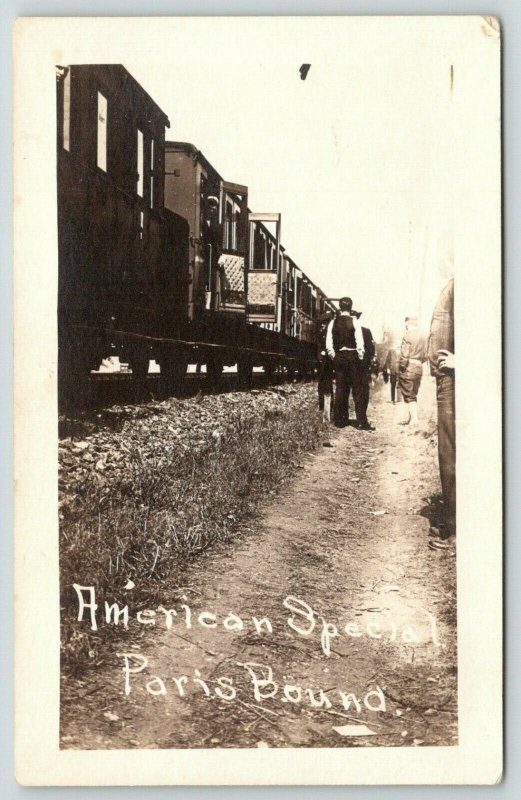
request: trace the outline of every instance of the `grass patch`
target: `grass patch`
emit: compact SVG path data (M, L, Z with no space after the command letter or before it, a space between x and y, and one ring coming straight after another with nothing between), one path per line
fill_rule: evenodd
M126 469L109 485L100 485L94 474L87 477L60 523L60 576L62 619L62 664L68 673L77 673L98 657L99 634L79 632L77 621L77 598L72 583L96 587L96 600L101 607L105 600L125 605L129 598L123 587L130 578L136 585L132 593L133 608L170 598L188 560L217 542L229 542L240 531L241 523L254 513L260 501L280 488L294 473L301 455L315 448L322 432L314 387L306 386L284 399L275 396L270 403L237 411L219 434L209 428L201 441L188 451L174 448L166 464L144 457L142 448L135 446L126 457Z

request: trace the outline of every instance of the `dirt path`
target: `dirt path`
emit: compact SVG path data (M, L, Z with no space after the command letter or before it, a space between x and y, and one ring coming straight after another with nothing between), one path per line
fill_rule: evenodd
M77 748L273 747L296 746L323 747L456 744L457 738L455 611L455 558L448 552L433 552L427 547L429 523L423 511L438 488L435 439L427 433L426 413L419 433L397 424L404 408L387 403L388 388L381 387L371 408L377 431L369 434L350 428L332 433L331 444L307 458L296 480L268 504L233 544L215 547L197 560L185 574L183 588L172 587L172 628L167 630L165 612L156 610L155 625L138 624L134 616L118 652L128 654L130 694L125 694L124 656L112 653L105 665L68 684L62 724L62 746ZM432 385L424 380L422 407L433 410ZM260 634L251 617L270 620L261 624Z

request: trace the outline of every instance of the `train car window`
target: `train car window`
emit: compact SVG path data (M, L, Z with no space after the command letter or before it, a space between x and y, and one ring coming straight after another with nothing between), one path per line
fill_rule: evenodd
M150 202L150 208L153 209L154 207L154 145L154 139L151 139L150 142Z
M104 171L107 172L107 99L102 93L98 92L97 95L98 105L97 128L97 166Z
M231 202L227 201L226 203L225 226L225 243L224 245L226 249L233 249L232 241L233 235L232 229L233 227L232 219L233 215L233 206Z
M70 111L71 89L71 71L68 67L63 83L63 117L62 140L63 148L68 151L70 151Z
M207 222L207 177L204 172L201 171L200 175L199 192L199 228L201 235L205 229Z
M238 249L238 231L240 216L240 206L234 202L232 222L232 240L231 247L234 251Z
M143 197L144 187L144 154L143 150L144 146L143 133L139 128L137 131L137 194L141 197Z
M262 261L260 265L260 269L267 269L267 242L266 237L263 231L261 231L261 240L262 252L261 250L262 257Z
M144 213L145 212L141 211L139 217L139 237L142 241L143 240L144 232Z

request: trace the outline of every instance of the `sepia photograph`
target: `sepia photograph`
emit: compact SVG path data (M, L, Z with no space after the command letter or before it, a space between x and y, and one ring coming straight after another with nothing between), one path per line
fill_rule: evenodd
M461 740L460 629L470 571L468 505L478 513L488 498L472 485L472 420L479 412L469 382L469 349L480 339L497 372L477 390L489 395L490 469L500 449L501 358L472 314L472 292L489 287L491 333L501 347L499 24L493 17L306 18L122 20L32 21L56 26L44 62L48 123L41 155L54 182L44 187L52 244L46 312L54 355L45 381L55 413L48 430L57 460L46 469L57 556L52 583L59 651L52 663L59 683L56 748L60 751L285 750L350 750L457 752ZM490 565L501 558L501 516L491 535ZM493 258L470 269L482 236ZM500 484L488 483L491 514L500 507ZM484 161L477 166L469 140L476 135ZM500 650L489 669L500 680ZM472 49L485 54L476 73ZM476 659L464 635L464 658ZM484 106L473 103L481 81ZM487 558L480 538L475 557ZM18 35L29 37L31 19Z

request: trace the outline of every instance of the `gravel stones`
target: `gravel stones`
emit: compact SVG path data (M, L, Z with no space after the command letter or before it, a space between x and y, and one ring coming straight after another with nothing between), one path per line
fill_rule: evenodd
M288 407L296 414L309 403L316 390L312 385L286 385L268 389L198 396L185 400L171 399L143 404L114 406L104 410L87 426L83 420L72 420L72 428L75 424L82 433L77 438L69 436L60 439L58 451L59 471L59 502L62 515L86 479L91 476L96 482L110 489L111 482L119 482L123 478L131 479L135 463L153 465L158 470L194 453L221 446L230 430L247 426L249 420L277 415L283 407Z

